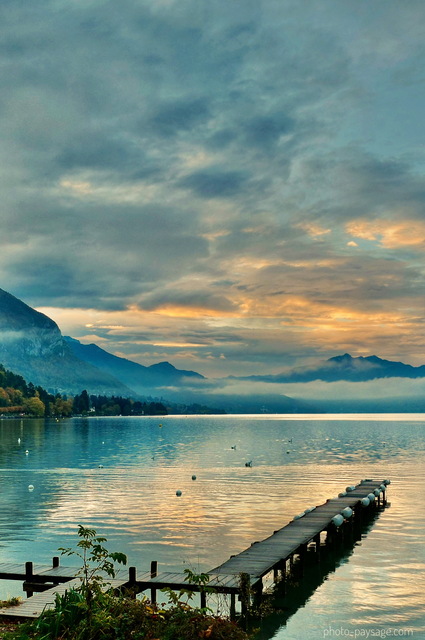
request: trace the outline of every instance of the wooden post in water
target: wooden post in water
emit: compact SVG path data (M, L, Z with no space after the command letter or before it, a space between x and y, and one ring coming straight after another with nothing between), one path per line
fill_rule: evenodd
M55 568L59 567L60 563L60 558L56 556L52 558L52 567Z
M240 589L241 611L243 616L247 616L246 615L250 606L251 601L251 597L250 592L251 591L250 578L249 574L245 573L240 573Z
M302 576L304 573L306 559L307 551L307 544L301 544L298 550L299 556L300 570Z
M30 583L32 582L33 574L33 563L31 562L26 562L25 565L25 581L26 583ZM27 590L26 593L28 598L33 596L34 591L30 590Z
M136 571L136 567L130 566L129 569L129 581L130 585L134 585L136 582L136 578L137 574Z
M151 564L151 578L155 578L157 575L157 561L152 561ZM152 603L156 603L156 588L152 586L151 591L151 601Z
M236 595L233 591L230 595L230 618L232 621L235 620L236 616Z
M321 547L320 549L321 541L321 536L320 532L313 538L315 545L315 549L316 555L315 553L316 562L319 563L320 561L320 557Z

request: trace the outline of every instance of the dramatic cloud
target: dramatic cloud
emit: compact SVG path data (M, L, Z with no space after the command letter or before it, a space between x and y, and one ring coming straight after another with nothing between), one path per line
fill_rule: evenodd
M422 0L367 3L299 0L249 0L241 5L223 1L171 0L64 2L41 0L27 6L3 1L0 13L2 38L1 147L0 286L51 316L65 333L148 365L163 359L210 376L279 372L282 368L345 352L363 356L371 353L415 364L425 363L423 340L424 304L425 191L422 124L425 93L422 77L425 51L422 29L425 11Z

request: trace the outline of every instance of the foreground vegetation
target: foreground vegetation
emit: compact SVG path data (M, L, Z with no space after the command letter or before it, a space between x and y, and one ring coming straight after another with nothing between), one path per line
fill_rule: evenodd
M96 531L79 525L79 539L76 549L60 549L63 555L77 555L83 563L79 573L82 585L56 598L55 608L45 612L36 621L20 625L3 636L5 640L183 640L197 640L204 637L213 640L248 640L248 635L234 623L225 618L213 615L210 610L191 606L189 602L193 595L188 589L177 594L164 588L168 602L160 605L153 604L147 599L138 600L130 595L115 595L108 585L108 579L115 577L114 562L126 564L125 554L108 552L103 545L106 539L96 535ZM191 582L198 580L208 589L206 584L208 577L203 574L197 576L188 570L188 576Z

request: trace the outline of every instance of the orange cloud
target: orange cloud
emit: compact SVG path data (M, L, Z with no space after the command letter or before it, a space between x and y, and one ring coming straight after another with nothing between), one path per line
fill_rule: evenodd
M377 241L383 248L393 249L409 247L412 248L425 248L425 222L414 220L393 221L357 219L351 222L346 225L346 231L354 237L371 241Z
M304 222L296 225L295 226L305 231L309 236L314 237L319 237L331 233L331 229L323 227L317 224L313 223Z

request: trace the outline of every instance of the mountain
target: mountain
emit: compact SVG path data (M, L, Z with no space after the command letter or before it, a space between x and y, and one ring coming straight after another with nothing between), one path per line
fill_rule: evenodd
M304 383L319 380L330 382L340 381L363 382L377 379L398 377L407 378L420 378L425 377L425 365L415 367L401 362L382 359L374 355L365 357L353 357L347 353L321 362L314 366L289 369L281 373L272 375L256 375L237 379L278 383Z
M178 387L183 386L189 382L191 383L206 379L202 375L196 372L176 369L173 365L167 362L163 362L149 366L145 366L111 354L94 344L85 345L73 338L65 337L65 341L76 357L94 366L103 372L111 375L138 393L146 393L159 387L169 386Z
M130 396L151 394L161 387L181 387L190 380L191 384L204 379L202 375L193 371L178 370L169 362L162 362L147 367L123 358L112 355L94 344L85 345L72 338L64 337L54 321L0 288L0 363L24 377L25 379L56 393L79 393L86 388L92 394Z
M100 370L76 357L65 341L57 324L45 315L35 310L4 290L0 289L0 363L22 376L33 384L42 386L50 391L64 393L78 393L85 389L93 393L109 395L114 394L131 395L130 390L122 383L111 375Z

